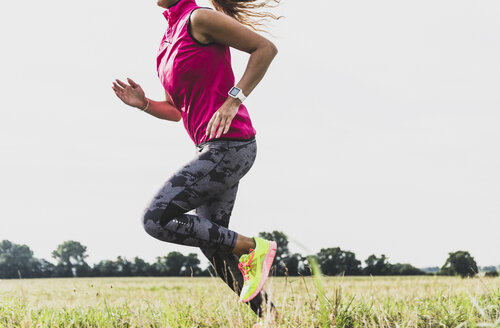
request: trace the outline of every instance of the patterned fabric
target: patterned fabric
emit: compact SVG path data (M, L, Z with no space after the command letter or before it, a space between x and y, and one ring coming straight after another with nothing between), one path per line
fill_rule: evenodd
M214 140L197 147L197 156L170 178L158 192L146 209L143 220L143 224L147 233L160 240L184 245L200 247L203 253L212 264L219 277L224 280L229 287L239 295L243 284L243 277L238 268L239 258L232 253L237 237L237 233L228 229L230 217L235 201L240 179L249 171L255 159L257 147L255 140L243 141ZM268 300L267 294L263 291L250 302L250 306L257 315L262 316L264 306ZM196 214L185 214L194 209Z
M154 237L163 241L185 245L206 248L224 249L229 252L234 248L237 238L237 233L228 229L229 220L235 199L239 180L249 171L256 157L256 140L246 141L236 141L218 140L210 142L198 147L198 153L195 159L190 162L170 178L159 191L145 211L143 223L147 233ZM193 209L197 209L195 214L186 214Z

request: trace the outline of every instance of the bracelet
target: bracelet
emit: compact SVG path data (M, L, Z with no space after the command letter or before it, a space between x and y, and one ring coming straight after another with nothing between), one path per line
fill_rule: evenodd
M141 109L142 111L147 112L147 111L149 107L149 105L150 103L148 98L146 98L147 102L146 107L143 109Z

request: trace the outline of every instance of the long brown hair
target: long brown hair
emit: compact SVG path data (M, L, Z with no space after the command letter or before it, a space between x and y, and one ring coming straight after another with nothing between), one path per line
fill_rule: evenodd
M281 0L210 0L215 9L224 13L256 31L264 31L261 28L267 20L271 19L278 20L284 16L278 16L266 11L256 11L256 9L269 8L274 8L278 6Z

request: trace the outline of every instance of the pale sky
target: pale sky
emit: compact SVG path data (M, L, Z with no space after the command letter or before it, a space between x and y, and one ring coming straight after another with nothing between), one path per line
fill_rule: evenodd
M391 263L410 263L418 267L443 265L450 251L469 250L480 266L500 264L500 63L500 4L496 1L381 1L283 0L276 12L287 17L270 25L271 39L280 50L267 74L246 102L257 132L258 154L254 167L241 182L230 228L251 237L261 231L281 230L291 238L291 250L307 255L331 246L353 251L362 262L371 254L385 254ZM63 240L76 240L87 246L89 264L123 255L131 260L136 255L150 262L172 251L197 252L192 248L165 243L148 236L141 226L141 216L146 205L169 176L195 155L195 149L181 123L165 122L122 104L110 88L113 79L131 77L143 87L148 97L161 100L164 92L156 74L155 57L166 23L155 1L108 0L66 1L27 1L2 2L0 10L1 49L0 174L0 238L29 246L37 257L51 260L51 253ZM233 64L237 81L241 76L249 55L233 51ZM197 0L199 5L208 6L208 1Z

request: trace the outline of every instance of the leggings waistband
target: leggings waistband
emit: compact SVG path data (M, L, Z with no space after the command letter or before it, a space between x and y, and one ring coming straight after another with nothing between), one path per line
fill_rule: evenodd
M199 149L203 148L204 147L209 144L221 142L225 142L229 148L232 142L236 143L237 146L239 143L243 143L248 142L255 140L255 136L254 136L248 139L244 139L226 138L219 138L206 141L195 146Z

